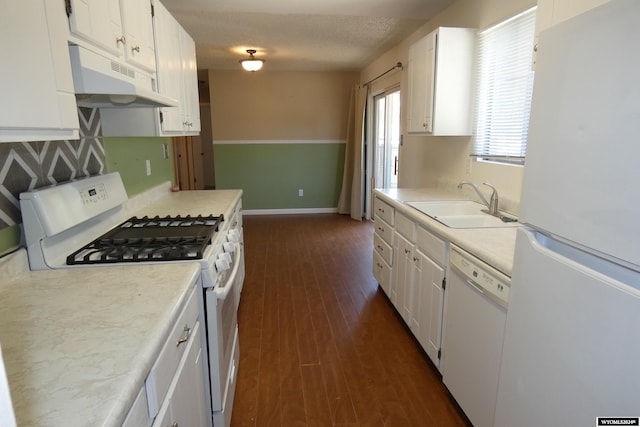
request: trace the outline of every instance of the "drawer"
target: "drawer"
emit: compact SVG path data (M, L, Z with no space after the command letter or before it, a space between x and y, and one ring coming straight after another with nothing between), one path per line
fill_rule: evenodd
M386 263L378 252L374 250L373 259L373 274L375 278L382 288L387 295L390 296L391 270L390 266Z
M154 419L164 399L179 362L186 347L187 342L181 340L188 335L190 340L194 338L190 334L198 320L198 298L196 293L197 287L194 287L178 319L168 337L167 340L149 374L146 381L146 389L149 411L149 416ZM189 332L186 331L187 327Z
M393 235L393 228L384 221L379 217L375 217L374 221L375 233L379 235L386 242L390 245L394 242L392 241Z
M413 220L410 219L406 216L400 213L396 216L396 222L395 226L397 231L412 243L416 243L416 226Z
M378 234L374 234L374 251L378 253L387 263L388 265L392 266L393 252L392 247L383 240Z
M383 201L378 198L374 198L374 217L379 217L385 221L388 224L392 226L394 225L394 214L395 210L392 206Z
M417 227L417 239L416 246L420 251L442 267L446 266L447 250L448 242L441 239L429 231L422 227Z

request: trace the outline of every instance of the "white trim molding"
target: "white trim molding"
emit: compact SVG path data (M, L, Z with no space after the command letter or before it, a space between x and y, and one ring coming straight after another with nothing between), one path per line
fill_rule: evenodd
M346 140L339 139L335 139L319 140L312 139L310 140L213 140L213 145L238 145L261 144L327 144L345 144Z
M243 209L242 214L245 215L280 215L303 214L316 214L337 213L337 208L299 208L297 209L261 209L249 210Z

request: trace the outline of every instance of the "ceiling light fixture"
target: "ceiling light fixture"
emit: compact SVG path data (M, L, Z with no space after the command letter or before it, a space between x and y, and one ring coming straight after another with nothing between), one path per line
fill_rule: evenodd
M243 68L247 71L254 72L260 70L263 66L265 60L255 58L254 55L257 51L253 49L247 49L246 52L250 55L250 59L244 59L239 61Z

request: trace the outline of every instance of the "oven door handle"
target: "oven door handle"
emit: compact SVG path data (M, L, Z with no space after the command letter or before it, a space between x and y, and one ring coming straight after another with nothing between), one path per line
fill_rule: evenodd
M241 257L239 256L241 249L240 244L236 242L235 254L236 254L234 263L233 264L233 268L231 274L228 276L224 288L216 287L214 291L216 296L218 300L223 300L226 298L234 284L238 271L240 263Z

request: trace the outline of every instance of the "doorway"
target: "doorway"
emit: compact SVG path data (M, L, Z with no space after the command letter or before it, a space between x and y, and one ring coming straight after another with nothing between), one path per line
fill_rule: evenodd
M374 96L374 126L373 139L374 143L373 164L373 188L397 188L398 182L398 159L400 140L400 89L396 88L397 89Z

